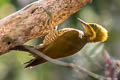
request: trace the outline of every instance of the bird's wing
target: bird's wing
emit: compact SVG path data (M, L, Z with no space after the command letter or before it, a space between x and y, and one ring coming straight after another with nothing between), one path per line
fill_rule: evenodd
M62 33L64 34L58 37L47 46L44 48L45 49L41 51L41 52L48 56L52 58L56 58L54 59L64 57L72 55L73 54L69 54L70 51L71 53L70 49L71 51L71 46L70 48L69 44L72 45L73 44L74 46L73 41L74 43L74 39L79 38L76 36L79 36L79 32L74 30L69 31L64 33ZM25 68L31 67L42 63L46 62L46 60L38 56L39 57L37 57L34 59L28 62L28 64ZM75 48L76 50L76 47L72 46L74 47L73 50ZM69 49L69 53L68 51ZM40 51L39 49L38 50ZM65 53L67 54L64 54Z

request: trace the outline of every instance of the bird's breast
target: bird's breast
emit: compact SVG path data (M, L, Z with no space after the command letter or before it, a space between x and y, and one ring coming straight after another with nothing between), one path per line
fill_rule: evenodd
M43 53L52 58L59 58L68 56L72 55L81 50L81 48L83 48L86 43L86 42L85 38L80 38L79 33L80 32L74 31L70 31L68 32L63 35L59 37L53 42L49 45L43 50Z

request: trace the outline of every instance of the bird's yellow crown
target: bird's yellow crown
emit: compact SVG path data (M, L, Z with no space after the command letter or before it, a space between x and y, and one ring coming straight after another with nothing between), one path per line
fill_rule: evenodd
M88 43L89 42L100 42L98 41L103 42L106 40L107 40L108 36L108 32L105 28L98 24L94 23L87 23L84 21L78 18L78 19L81 23L85 30L85 36L87 36Z

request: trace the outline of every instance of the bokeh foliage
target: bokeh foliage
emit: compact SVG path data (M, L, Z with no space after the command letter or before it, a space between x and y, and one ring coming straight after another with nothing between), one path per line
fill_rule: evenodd
M120 0L93 0L93 2L84 6L81 10L74 14L68 19L61 24L60 23L59 28L68 27L72 27L83 30L82 26L76 18L79 17L84 20L88 22L94 22L102 25L107 29L109 33L109 37L107 41L104 43L91 43L86 45L81 51L74 55L73 56L62 59L64 61L68 62L72 62L76 64L77 65L85 67L85 68L101 75L103 75L104 67L105 66L104 64L103 57L100 55L102 54L104 49L108 49L107 50L113 58L118 59L120 59L119 57L120 55L120 48L119 50L120 44L120 36L119 38L120 30L120 26L119 28L120 22ZM26 65L22 64L32 58L28 53L20 51L12 51L7 54L0 56L0 80L92 80L94 79L90 77L86 74L85 74L59 66L48 63L42 64L35 67L31 69L24 69L24 66ZM1 19L10 14L20 9L26 5L36 0L0 0L0 19ZM42 42L42 38L38 39L35 39L25 44L29 45L34 45L39 44Z

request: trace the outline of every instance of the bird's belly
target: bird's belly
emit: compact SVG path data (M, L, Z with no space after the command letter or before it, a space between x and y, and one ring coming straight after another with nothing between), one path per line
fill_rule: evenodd
M70 43L72 44L68 43L65 43L62 45L57 46L56 44L56 47L54 46L45 51L44 54L45 54L50 57L53 58L60 58L70 56L74 54L79 51L80 51L81 48L84 47L85 43ZM82 44L82 45L81 46L81 44Z

